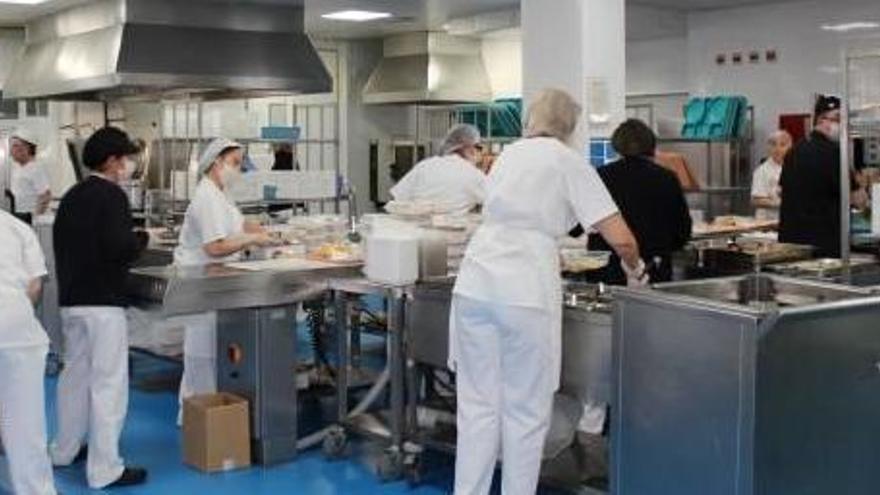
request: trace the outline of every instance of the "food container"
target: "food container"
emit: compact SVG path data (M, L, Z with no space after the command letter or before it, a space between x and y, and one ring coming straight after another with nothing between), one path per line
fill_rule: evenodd
M606 251L589 251L584 248L564 248L560 250L562 270L569 273L582 273L599 270L604 268L609 264L611 253Z
M370 234L366 239L365 265L364 272L369 280L379 283L393 285L408 285L416 282L419 277L419 255L420 237L417 230L404 224L396 225L390 222L383 225L374 225Z

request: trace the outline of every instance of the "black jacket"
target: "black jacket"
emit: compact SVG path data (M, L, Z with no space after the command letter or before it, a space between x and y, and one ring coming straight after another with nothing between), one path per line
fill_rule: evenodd
M813 132L807 139L800 142L792 149L786 158L780 181L782 196L780 211L780 242L816 246L818 256L840 257L840 231L841 227L840 190L840 146L819 132Z
M692 222L688 206L680 184L674 174L646 158L626 158L599 169L599 174L619 208L622 215L639 243L641 256L649 265L649 272L653 282L669 281L672 275L671 254L684 247L691 237ZM612 284L626 284L626 277L620 266L620 259L615 255L603 273L599 274L601 281ZM610 250L610 246L598 234L590 237L589 248L595 250ZM655 259L659 261L655 266L650 266Z
M91 176L68 191L62 198L53 228L56 265L59 288L59 303L61 307L80 306L110 306L123 307L127 305L125 283L131 263L137 258L146 245L147 236L143 233L137 234L133 231L132 218L128 199L123 190L115 184L99 177Z

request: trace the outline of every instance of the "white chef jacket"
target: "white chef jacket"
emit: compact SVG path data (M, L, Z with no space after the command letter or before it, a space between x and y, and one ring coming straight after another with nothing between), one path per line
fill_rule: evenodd
M50 190L49 178L45 167L41 161L37 160L34 160L23 166L17 163L10 163L10 189L15 197L15 205L16 213L34 213L36 210L39 196Z
M42 249L35 234L31 228L8 213L0 209L0 316L0 349L27 347L39 345L48 345L48 339L44 330L35 316L34 308L26 293L29 281L48 275Z
M780 181L782 170L782 165L775 162L772 158L769 158L757 168L753 174L753 179L751 193L751 197L758 197L774 199L778 202L781 197ZM778 220L779 216L778 210L763 208L756 208L756 217L763 220Z
M240 254L236 253L224 258L212 258L204 251L203 246L212 242L242 234L244 227L244 217L234 203L213 181L206 177L199 182L185 215L178 246L174 254L174 263L179 266L204 265L210 263L233 261L240 258Z
M483 209L484 222L474 235L468 247L453 293L475 300L543 310L551 313L555 328L548 329L548 337L552 343L555 370L557 379L560 366L561 346L562 294L557 239L565 236L579 221L586 229L617 213L618 208L594 168L577 152L553 138L533 138L520 141L507 147L499 157L488 179L486 202ZM450 350L450 367L455 368L455 348Z
M444 211L450 213L466 213L484 202L486 177L477 167L457 154L451 154L443 156L432 157L420 162L389 191L396 201L422 201L436 204Z

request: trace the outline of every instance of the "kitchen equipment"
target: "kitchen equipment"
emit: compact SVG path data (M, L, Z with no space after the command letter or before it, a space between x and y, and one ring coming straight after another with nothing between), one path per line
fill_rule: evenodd
M812 256L813 248L809 246L758 240L737 240L733 242L718 243L702 250L701 254L703 266L711 273L722 275L734 275L753 271L772 264L806 260Z
M866 495L875 493L880 477L875 456L880 434L876 426L880 410L878 354L880 347L880 300L867 292L847 287L766 275L747 276L657 285L654 290L615 290L613 342L612 461L611 486L617 495L703 495L707 494L770 495L793 493L841 493Z
M419 279L427 279L435 277L444 277L448 275L448 249L447 238L444 232L438 229L422 228L419 231Z
M371 233L367 236L365 258L365 273L368 279L375 282L393 285L406 285L414 283L419 277L419 236L417 230L405 224L387 221L379 225L374 225Z

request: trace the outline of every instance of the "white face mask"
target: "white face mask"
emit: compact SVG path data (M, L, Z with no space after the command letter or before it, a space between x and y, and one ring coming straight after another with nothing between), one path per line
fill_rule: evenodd
M124 170L122 180L127 181L131 180L137 168L137 164L130 158L126 157L124 160Z
M841 138L841 127L840 123L833 122L828 124L828 138L835 142L839 142Z
M241 168L221 161L220 181L225 188L231 187L240 179L242 174L240 169Z

